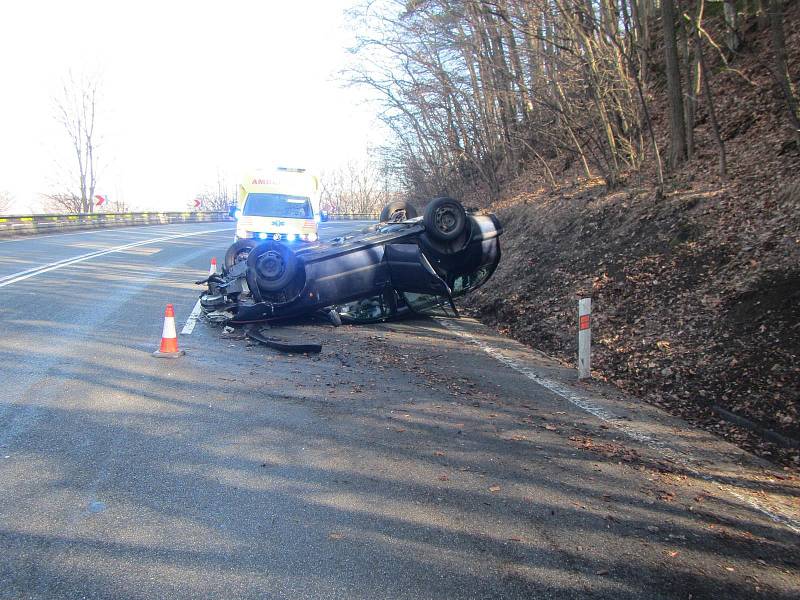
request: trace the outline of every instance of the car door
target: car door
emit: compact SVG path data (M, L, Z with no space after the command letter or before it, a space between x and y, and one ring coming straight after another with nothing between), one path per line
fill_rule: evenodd
M386 245L385 256L389 269L392 286L399 292L409 292L442 296L449 298L451 294L451 290L444 280L438 276L428 260L416 244L401 243Z

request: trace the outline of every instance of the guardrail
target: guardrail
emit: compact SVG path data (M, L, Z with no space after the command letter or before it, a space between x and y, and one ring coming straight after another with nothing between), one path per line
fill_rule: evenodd
M15 215L0 216L0 237L6 237L38 234L68 229L88 229L160 224L229 221L233 220L226 211L206 211L204 212L151 212L117 213ZM335 221L348 220L377 220L379 215L367 214L339 214L329 216L329 220Z
M223 221L231 220L227 212L138 212L134 213L109 213L41 215L7 216L0 216L0 237L45 233L65 229L85 229L178 223L185 223Z

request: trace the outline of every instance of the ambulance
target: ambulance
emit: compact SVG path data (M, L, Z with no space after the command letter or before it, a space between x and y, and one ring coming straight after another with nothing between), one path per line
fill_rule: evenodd
M269 239L293 244L317 242L318 238L318 225L321 219L320 202L320 185L318 177L301 168L278 167L274 169L253 172L244 177L239 186L237 204L233 211L237 224L234 241L247 240L263 241Z

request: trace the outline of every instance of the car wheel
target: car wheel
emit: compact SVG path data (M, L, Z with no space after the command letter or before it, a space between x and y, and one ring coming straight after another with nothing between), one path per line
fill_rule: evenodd
M254 275L258 288L266 292L278 292L287 286L298 272L298 261L292 250L286 245L272 241L268 241L260 244L251 251L247 259L248 271Z
M443 241L450 241L456 239L463 233L466 226L466 213L460 202L448 197L443 197L432 200L426 207L422 218L427 232L431 237Z
M400 221L417 217L417 212L413 205L404 201L397 201L390 203L383 208L380 214L380 222L385 222Z
M230 246L225 253L224 265L226 269L230 269L238 262L246 261L251 250L259 244L254 240L239 240Z

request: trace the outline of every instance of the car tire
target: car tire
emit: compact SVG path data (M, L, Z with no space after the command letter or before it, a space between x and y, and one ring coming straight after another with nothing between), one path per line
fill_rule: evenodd
M237 262L246 261L250 251L259 244L254 240L239 240L233 244L227 249L224 260L224 265L226 269L231 269Z
M461 236L465 229L467 221L465 209L457 200L447 197L441 197L433 200L426 206L423 216L423 222L427 232L432 238L442 241L451 241Z
M299 269L298 261L293 251L287 245L273 241L267 241L260 244L250 252L247 260L248 268L248 276L252 274L259 290L266 292L275 292L283 290L293 280Z
M396 220L402 220L414 218L418 216L415 207L406 201L397 201L390 203L383 208L380 214L380 222L388 222ZM398 218L403 215L402 219Z

